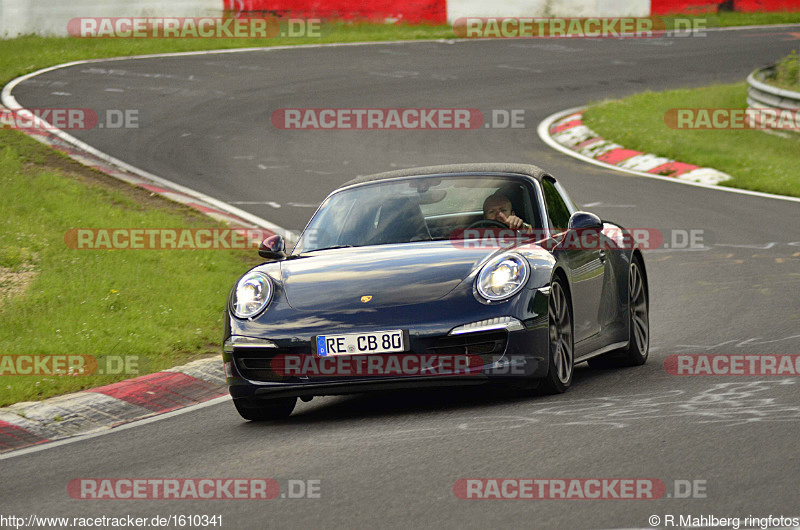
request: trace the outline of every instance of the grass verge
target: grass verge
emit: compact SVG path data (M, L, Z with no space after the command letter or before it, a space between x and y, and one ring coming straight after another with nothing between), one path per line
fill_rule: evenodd
M763 80L768 84L784 89L796 91L800 91L800 57L795 50L791 54L780 61L776 64L771 76L767 77Z
M662 92L647 92L615 101L608 101L591 106L584 115L584 123L602 137L632 149L668 157L683 162L712 167L731 175L733 179L723 184L727 186L784 195L800 196L800 166L796 163L800 156L800 135L792 134L787 138L781 137L758 130L704 130L670 129L665 123L665 115L669 109L702 108L746 108L746 82L730 85L718 85L697 89L685 89Z
M137 55L218 49L311 44L430 39L456 39L452 25L426 25L351 23L341 22L325 24L321 27L320 37L279 37L267 39L239 38L199 39L88 39L27 36L10 39L0 39L0 80L4 83L16 77L38 69L75 60ZM770 13L747 13L727 12L691 15L670 15L664 19L685 18L702 20L705 27L722 27L800 23L800 12L787 12Z
M261 259L252 251L208 250L130 250L126 251L72 250L64 243L64 234L71 228L207 228L221 225L195 211L120 182L77 163L17 131L0 128L0 268L0 374L29 369L28 362L12 356L93 355L107 371L123 370L117 375L0 375L0 406L26 400L36 400L93 387L174 366L200 356L218 353L225 299L234 279ZM452 37L451 28L430 26L336 25L323 32L324 38L286 39L155 39L151 40L50 38L34 36L0 40L0 79L4 83L25 73L73 60L195 50L328 42ZM128 370L118 364L121 359L129 362Z
M0 152L0 268L4 271L0 288L0 370L6 374L28 370L31 364L10 356L89 355L101 358L100 367L117 375L3 375L0 379L0 406L24 400L36 400L168 368L198 356L218 352L225 298L235 278L259 260L253 251L209 250L72 250L64 243L64 232L74 227L163 228L220 226L216 222L186 207L173 203L79 165L31 139L2 130L5 145ZM52 371L51 365L38 371Z
M355 24L336 23L322 26L319 37L231 38L192 39L188 38L124 39L101 38L97 39L84 38L25 36L12 39L0 40L0 72L3 83L21 75L49 66L77 60L96 59L123 56L208 50L292 45L425 39L456 38L450 25L411 25Z

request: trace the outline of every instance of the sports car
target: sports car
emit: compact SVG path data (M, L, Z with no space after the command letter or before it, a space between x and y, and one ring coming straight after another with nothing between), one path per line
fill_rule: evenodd
M474 385L492 383L524 391L535 388L546 393L562 393L572 385L574 364L587 361L592 365L641 365L646 361L649 347L649 303L647 275L642 251L621 227L577 208L556 178L536 166L517 164L464 164L401 170L355 178L332 192L317 209L293 249L287 253L283 238L275 234L262 242L258 253L267 261L244 274L233 286L227 302L223 343L223 359L228 387L237 411L247 420L267 420L290 416L298 398L308 401L315 396L432 386Z

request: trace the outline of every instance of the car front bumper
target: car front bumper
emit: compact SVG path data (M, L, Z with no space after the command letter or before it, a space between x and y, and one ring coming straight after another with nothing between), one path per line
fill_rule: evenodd
M448 358L467 359L468 368L459 370L432 370L429 375L417 373L386 375L356 375L344 372L306 375L291 374L276 367L275 361L283 356L291 356L317 362L312 343L286 345L266 348L253 347L239 348L229 346L223 355L230 394L235 398L264 399L295 396L300 397L357 393L378 390L389 390L419 387L479 385L492 381L505 381L542 378L547 374L547 323L541 320L519 331L486 331L454 336L420 336L410 332L411 351L399 355L404 356L413 355L430 358ZM334 364L336 359L324 359ZM386 356L399 354L374 354Z
M252 320L237 319L227 312L223 354L227 383L233 399L262 399L342 394L418 387L476 385L492 381L515 381L543 378L548 372L548 298L546 290L526 289L509 301L488 304L479 302L468 288L437 301L422 304L337 312L297 311L280 298L260 316ZM304 361L318 361L314 336L347 333L371 332L390 329L403 329L407 338L407 351L402 354L377 354L353 356L361 358L390 355L468 359L469 369L453 372L445 370L384 375L368 375L348 373L297 375L276 369L276 358L289 356ZM510 318L517 325L496 329L471 326L477 323Z

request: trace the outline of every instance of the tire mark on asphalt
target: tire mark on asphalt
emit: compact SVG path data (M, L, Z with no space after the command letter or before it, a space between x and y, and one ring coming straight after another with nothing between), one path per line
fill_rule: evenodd
M356 434L350 429L338 436L327 433L324 440L314 440L321 445L351 445L354 435L363 444L394 443L477 433L496 433L535 426L540 434L544 428L559 427L603 426L615 429L631 428L647 420L662 421L667 418L680 418L696 425L714 424L728 428L755 423L800 421L800 406L783 403L769 394L776 391L794 389L795 382L789 379L717 383L699 392L673 390L656 393L625 394L573 400L567 402L540 406L528 414L488 414L476 416L448 425L375 432L372 426L366 425ZM438 423L438 418L430 420Z

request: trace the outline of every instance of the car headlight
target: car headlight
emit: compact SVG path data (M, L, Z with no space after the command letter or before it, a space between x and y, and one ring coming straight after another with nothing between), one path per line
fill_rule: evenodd
M499 256L488 262L481 271L477 280L477 290L479 294L488 300L495 301L507 299L521 290L527 281L529 274L529 267L527 261L522 256L511 253Z
M253 317L259 313L268 305L272 298L273 290L271 281L267 275L261 272L250 272L241 278L236 286L232 303L232 309L235 316L245 319Z

